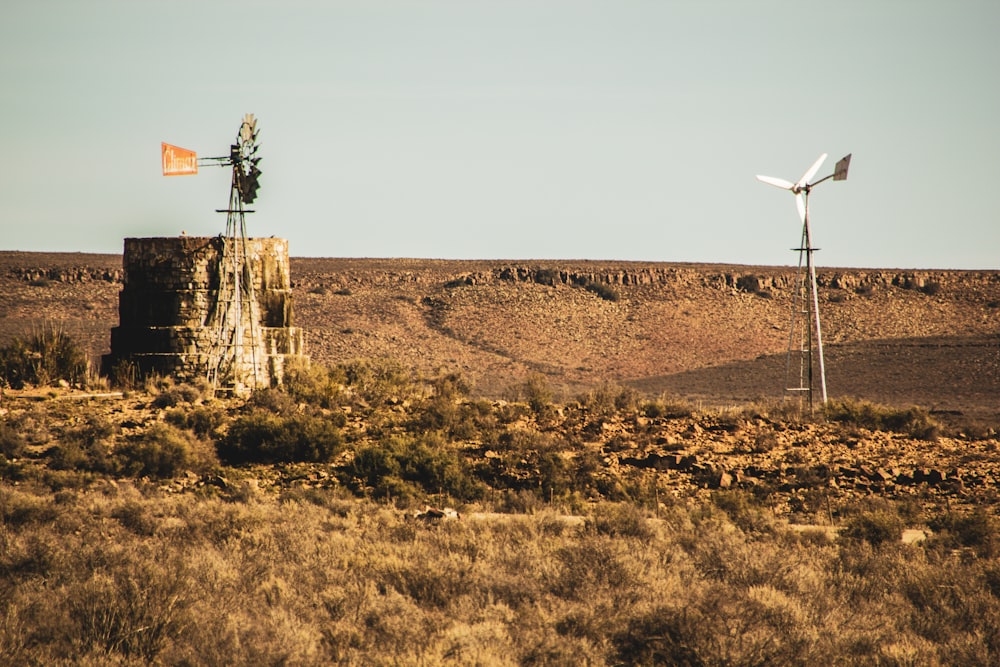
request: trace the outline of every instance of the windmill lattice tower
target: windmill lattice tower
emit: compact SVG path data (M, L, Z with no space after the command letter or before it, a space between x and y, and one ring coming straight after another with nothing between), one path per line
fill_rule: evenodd
M208 366L208 380L216 392L242 393L267 384L268 373L264 365L265 358L260 321L260 306L255 294L255 278L248 252L245 214L254 212L244 208L244 204L252 203L256 197L260 172L258 168L256 118L249 113L243 119L235 144L231 145L229 159L233 168L228 208L216 210L228 215L219 267L219 284L217 302L210 321L216 332Z

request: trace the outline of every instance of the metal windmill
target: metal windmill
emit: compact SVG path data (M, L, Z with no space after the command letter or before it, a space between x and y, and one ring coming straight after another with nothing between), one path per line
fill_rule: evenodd
M792 395L800 398L806 394L811 412L814 405L814 356L818 359L819 381L822 404L827 402L826 377L815 268L812 255L819 248L813 248L809 223L809 194L816 185L830 179L846 180L851 157L850 153L838 162L833 173L816 181L810 182L828 156L824 152L797 182L793 183L780 178L758 175L757 179L770 185L791 191L795 196L796 206L803 225L800 246L792 250L800 252L795 292L793 296L792 311L786 366L785 397Z
M208 365L208 378L215 390L238 392L256 389L259 377L265 371L260 367L263 360L259 305L255 294L252 264L249 260L245 214L254 212L243 207L256 199L260 176L257 138L258 132L254 114L245 114L234 144L230 146L230 157L221 160L222 164L232 166L232 176L228 208L216 210L227 215L226 231L223 239L219 269L219 287L215 310L210 324L216 331Z
M200 165L232 166L232 175L228 208L215 210L227 214L226 233L220 237L217 296L215 306L205 323L206 328L215 329L208 356L208 379L216 391L242 392L247 389L253 390L266 378L260 321L259 303L255 295L254 278L249 255L245 215L254 211L243 207L256 199L260 175L257 138L258 130L254 114L245 114L228 156L200 158L193 151L166 144L161 144L164 175L179 175L196 174Z

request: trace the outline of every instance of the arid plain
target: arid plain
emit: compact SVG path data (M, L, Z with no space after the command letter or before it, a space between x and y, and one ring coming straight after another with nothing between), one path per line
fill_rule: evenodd
M205 384L156 379L114 391L102 382L5 390L0 411L0 663L33 665L176 664L706 665L747 664L995 665L1000 654L1000 325L1000 272L823 269L818 275L831 408L806 416L781 402L795 268L576 261L463 261L293 258L294 323L304 328L313 368L292 370L284 387L241 399L213 397ZM93 361L108 349L123 278L119 255L0 253L0 345L57 329L82 346ZM417 511L429 504L455 506L462 521L424 522Z
M561 399L602 384L627 385L654 396L664 392L712 406L782 397L796 268L585 261L460 261L409 259L333 259L293 258L294 323L306 330L308 354L325 365L357 358L389 357L424 374L460 372L478 396L497 397L532 373L542 374ZM818 274L829 396L854 398L903 407L917 405L944 415L959 413L998 421L1000 412L1000 272L981 271L820 269ZM117 297L123 279L119 255L0 253L0 344L54 324L80 341L94 358L109 350L110 329L118 324Z

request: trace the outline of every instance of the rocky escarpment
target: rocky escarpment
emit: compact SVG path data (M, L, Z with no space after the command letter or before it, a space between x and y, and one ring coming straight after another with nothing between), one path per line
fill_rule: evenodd
M124 273L122 269L99 268L84 266L80 267L12 267L8 272L14 279L32 283L42 283L51 281L69 284L91 282L96 281L114 283L119 283L123 281Z
M490 261L388 260L326 260L298 259L293 267L296 286L306 289L349 289L352 285L439 284L448 287L495 285L501 283L578 286L597 284L618 287L654 287L671 288L702 287L758 293L777 292L795 289L800 276L794 267L741 267L706 265L582 262L559 262L517 263ZM942 289L967 290L971 293L996 290L1000 283L1000 272L983 271L911 270L875 270L826 268L817 271L817 285L822 288L862 293L892 287L935 294ZM321 266L324 261L331 267L343 261L344 271L322 271Z

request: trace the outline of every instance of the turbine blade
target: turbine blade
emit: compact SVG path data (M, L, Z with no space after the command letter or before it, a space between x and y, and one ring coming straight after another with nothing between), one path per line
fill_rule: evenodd
M819 169L827 157L827 153L823 153L795 185L799 188L806 186Z
M766 176L758 175L755 177L762 182L783 189L792 190L796 185L784 179Z
M803 223L805 222L806 214L806 205L804 199L804 195L801 193L796 193L796 204L800 218Z

